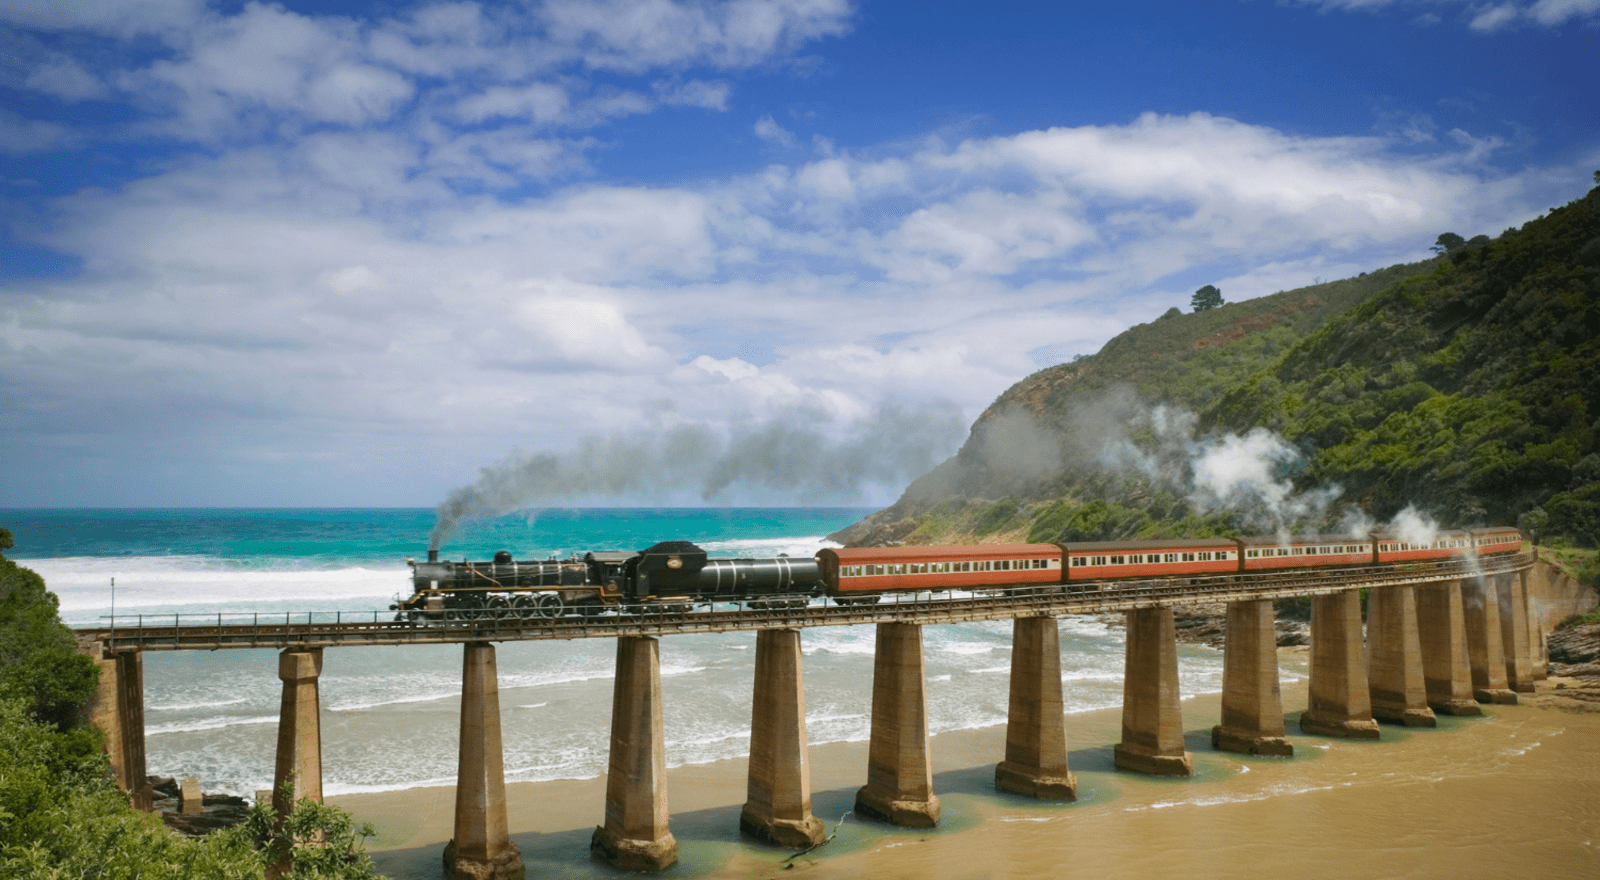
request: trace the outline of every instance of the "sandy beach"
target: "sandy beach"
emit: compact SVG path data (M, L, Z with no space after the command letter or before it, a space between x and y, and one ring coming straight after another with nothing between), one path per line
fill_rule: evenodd
M1196 775L1186 780L1152 779L1112 769L1111 748L1119 736L1120 710L1085 712L1068 716L1070 762L1081 786L1078 802L1043 803L1000 794L993 787L993 766L1003 751L1004 727L949 732L934 737L932 751L943 820L932 832L903 830L846 816L866 772L866 743L834 743L811 747L814 813L838 834L826 847L787 863L788 852L740 840L737 817L745 798L745 761L736 759L669 770L669 802L681 860L665 876L728 878L808 875L827 878L1140 877L1590 877L1600 863L1600 715L1535 705L1495 706L1481 719L1441 718L1438 729L1384 728L1378 742L1352 742L1300 735L1294 721L1305 704L1304 678L1285 682L1284 701L1295 758L1251 758L1211 750L1208 731L1218 718L1217 694L1185 699L1183 709ZM508 809L513 836L531 877L614 877L620 873L588 856L589 837L604 812L603 778L508 785ZM382 873L397 880L439 878L441 851L452 833L453 787L436 787L330 798L378 831L368 845ZM1303 667L1303 655L1286 648L1284 668Z

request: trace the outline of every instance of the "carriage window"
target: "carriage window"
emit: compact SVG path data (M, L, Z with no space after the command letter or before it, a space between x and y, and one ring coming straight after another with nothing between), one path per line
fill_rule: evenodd
M1163 562L1174 563L1179 561L1179 555L1174 553L1164 554Z
M1110 564L1115 565L1121 565L1126 563L1126 556L1114 555L1109 558Z

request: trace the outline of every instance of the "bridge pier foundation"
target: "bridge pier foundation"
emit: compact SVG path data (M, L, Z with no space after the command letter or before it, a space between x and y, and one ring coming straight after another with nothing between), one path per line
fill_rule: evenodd
M1524 569L1515 574L1524 599L1528 645L1528 654L1531 670L1532 681L1546 680L1548 676L1548 659L1543 630L1541 604L1530 588L1528 571Z
M323 662L322 648L284 650L279 656L279 677L283 683L278 734L273 796L274 809L280 817L291 812L295 802L303 800L322 801L322 789L319 688L318 683ZM294 788L291 797L285 789L290 782Z
M1312 597L1311 674L1307 709L1300 717L1300 727L1304 733L1358 739L1378 739L1378 726L1372 715L1362 634L1362 624L1358 592L1352 591Z
M146 811L153 809L153 790L147 778L142 672L142 652L135 651L105 656L98 640L92 645L93 657L99 670L98 691L91 709L91 719L104 733L105 747L116 786L128 795L130 804L135 808Z
M1530 693L1535 690L1527 627L1528 614L1525 589L1521 580L1511 574L1496 575L1502 633L1502 643L1505 654L1507 687L1514 692Z
M1475 699L1481 703L1516 704L1518 700L1516 693L1510 689L1506 676L1506 657L1500 620L1498 591L1493 580L1486 577L1476 577L1463 581L1462 588L1470 669Z
M1437 725L1435 713L1428 705L1414 592L1411 586L1392 586L1369 591L1367 634L1370 706L1375 719L1396 722L1408 727L1433 727Z
M1428 704L1437 714L1464 716L1482 715L1482 708L1474 698L1468 654L1461 586L1459 582L1420 585L1415 588L1420 647L1423 661L1424 687Z
M805 718L805 705L800 631L795 629L758 630L756 645L751 741L747 785L747 799L740 816L741 829L754 837L788 848L803 849L821 843L824 837L823 823L812 814Z
M1127 612L1127 635L1121 741L1114 748L1114 763L1118 768L1159 776L1188 776L1192 774L1192 756L1185 750L1180 705L1175 621L1173 610L1167 607L1133 609Z
M903 827L934 827L940 816L940 801L932 791L931 753L929 746L921 625L891 622L877 624L867 784L856 793L855 812Z
M1259 755L1288 756L1293 755L1293 746L1286 740L1278 668L1274 609L1271 600L1231 601L1227 607L1221 723L1212 730L1212 746L1220 750Z
M642 636L620 636L617 643L617 671L614 686L610 754L604 824L594 831L590 851L621 870L660 872L678 861L678 845L670 831L667 798L663 709L660 680L659 640Z
M1070 800L1076 796L1076 777L1068 770L1058 623L1052 616L1014 619L1005 760L996 766L995 784L998 789L1039 799Z
M525 872L518 848L510 841L506 803L496 654L494 645L484 642L463 643L463 681L459 735L458 773L453 838L442 853L446 877L450 880L521 880Z

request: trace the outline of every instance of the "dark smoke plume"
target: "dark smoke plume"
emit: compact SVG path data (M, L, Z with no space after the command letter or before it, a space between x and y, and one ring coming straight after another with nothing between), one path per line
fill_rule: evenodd
M807 504L858 500L868 484L897 488L924 473L955 450L966 430L961 412L953 403L935 403L916 410L886 403L870 416L851 424L837 425L817 410L796 410L760 425L737 425L725 435L695 424L655 432L583 437L569 453L530 453L515 449L497 463L482 468L475 483L453 490L437 509L437 522L430 537L430 549L439 549L463 521L501 515L554 502L596 497L665 498L691 491L710 504L752 494Z

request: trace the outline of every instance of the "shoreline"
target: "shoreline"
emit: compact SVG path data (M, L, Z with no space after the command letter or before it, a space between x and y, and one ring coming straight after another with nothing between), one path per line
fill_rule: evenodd
M1102 876L1238 876L1239 864L1208 860L1214 851L1249 852L1252 874L1305 872L1318 859L1330 860L1327 875L1346 862L1377 875L1444 876L1433 868L1445 848L1467 847L1459 876L1529 875L1529 864L1543 865L1543 876L1577 876L1600 855L1600 816L1589 795L1600 783L1592 752L1600 740L1600 714L1562 712L1544 699L1559 683L1543 681L1533 705L1493 707L1480 719L1441 718L1439 730L1384 727L1377 743L1299 735L1296 721L1305 705L1305 678L1283 683L1283 699L1294 758L1258 758L1211 750L1208 733L1219 712L1219 693L1183 699L1184 726L1196 773L1189 779L1155 779L1112 769L1111 748L1120 737L1120 707L1068 715L1069 761L1081 787L1076 803L1039 802L998 793L993 788L994 765L1004 753L1004 725L935 734L930 747L944 818L935 830L907 830L847 817L856 789L865 781L867 742L828 743L809 748L814 813L838 838L787 867L825 877L908 877L1057 876L1064 865ZM666 773L672 830L680 845L680 863L668 872L679 877L773 877L791 853L740 839L737 817L745 799L746 758L675 767ZM589 836L604 816L604 776L581 780L507 783L507 813L530 877L611 878L623 873L588 857ZM379 832L366 843L381 873L396 880L440 878L442 852L453 831L454 786L328 797ZM1284 668L1304 662L1304 650L1286 649ZM1501 842L1488 852L1472 842L1484 834Z

